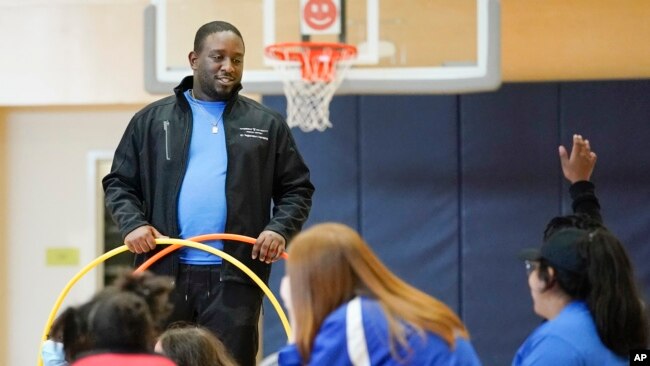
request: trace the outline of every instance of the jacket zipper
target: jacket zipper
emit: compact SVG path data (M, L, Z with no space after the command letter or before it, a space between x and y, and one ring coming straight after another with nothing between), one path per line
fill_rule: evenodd
M164 124L165 136L165 140L166 156L166 160L170 160L169 152L168 135L169 131L168 130L169 122L170 121L166 120L162 123Z
M184 177L186 166L188 152L189 148L188 143L189 136L192 128L193 120L190 113L190 119L185 128L183 138L183 145L180 151L181 155L180 160L181 164L180 169L180 173L175 186L174 192L175 192L176 201L177 203L180 192L180 185ZM179 232L178 223L177 210L169 210L172 217L170 227L173 227L177 237ZM179 269L178 270L179 259L177 255L171 263L171 273L174 278L177 278ZM167 132L167 127L170 121L166 121L165 129ZM188 118L186 117L182 119Z

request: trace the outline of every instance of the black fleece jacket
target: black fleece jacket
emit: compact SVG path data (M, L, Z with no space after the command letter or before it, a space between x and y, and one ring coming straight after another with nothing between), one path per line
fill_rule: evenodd
M227 213L226 232L256 238L264 229L280 233L287 241L300 231L309 214L314 187L310 181L310 173L297 148L289 128L281 115L258 103L239 94L240 85L228 100L224 113L224 129L228 159L226 182ZM189 75L174 90L175 94L148 105L132 118L115 152L111 171L102 181L105 194L105 203L123 237L140 226L151 225L163 234L176 239L179 233L177 213L178 196L186 168L192 128L192 111L182 92L192 87L193 79ZM225 241L223 250L244 263L266 282L270 273L270 265L251 259L252 245ZM157 262L150 270L160 274L176 275L178 256L173 252ZM246 274L225 260L221 273L222 280L251 281ZM136 266L163 248L159 245L155 250L143 255L136 255Z

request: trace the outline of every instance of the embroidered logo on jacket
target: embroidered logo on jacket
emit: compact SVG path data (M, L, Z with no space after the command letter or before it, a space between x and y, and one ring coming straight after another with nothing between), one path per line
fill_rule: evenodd
M239 130L240 130L239 137L254 138L261 139L267 141L268 139L268 130L246 127L240 127Z

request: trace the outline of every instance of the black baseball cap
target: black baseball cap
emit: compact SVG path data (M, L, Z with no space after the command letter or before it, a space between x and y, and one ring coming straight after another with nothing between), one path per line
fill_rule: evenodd
M577 273L582 271L584 267L584 260L580 255L578 251L578 244L581 240L589 235L588 231L572 228L569 228L561 230L554 234L545 241L539 249L536 248L526 249L519 253L519 258L523 260L536 261L543 259L547 261L552 267Z

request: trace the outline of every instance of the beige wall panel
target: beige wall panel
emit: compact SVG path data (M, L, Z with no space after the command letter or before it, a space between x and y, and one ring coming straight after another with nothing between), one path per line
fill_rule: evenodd
M7 266L1 270L10 275L5 295L2 300L9 317L0 327L0 332L7 331L7 353L0 353L0 365L34 365L37 358L43 327L58 295L75 274L99 255L96 245L95 198L92 193L95 183L89 163L89 155L96 151L114 151L129 120L142 105L16 108L6 110L4 139L0 148L5 150L8 159L2 177L8 191L6 210L8 214L2 224L8 231L3 231ZM72 288L62 307L86 301L96 290L98 271L91 271ZM45 266L45 250L52 247L70 247L79 249L79 265Z
M121 1L54 1L38 1L12 2L16 5L0 4L0 79L3 83L0 93L0 105L112 104L139 103L154 99L144 90L143 73L143 9L149 2L145 0Z
M7 235L8 229L7 224L9 212L8 211L8 193L6 181L3 173L0 179L0 294L3 294L0 298L0 324L8 324L7 297L7 290L9 279L9 275L7 265L7 253L8 239ZM0 107L0 172L7 172L7 162L8 156L7 151L6 114L5 110ZM0 364L8 364L4 358L8 351L8 341L9 327L3 326L0 329Z
M505 81L610 79L643 78L650 78L650 0L502 0L502 68Z
M79 0L19 1L2 0L0 4L0 77L4 84L0 92L0 106L106 104L134 104L150 102L157 99L143 89L143 10L150 2L146 0L86 1ZM576 80L650 77L650 0L502 0L502 64L504 81ZM471 21L460 20L460 24L467 23L467 27L458 29L458 19L437 19L435 9L444 6L453 13L468 16L465 10L473 1L417 0L417 6L406 7L404 1L381 1L381 16L384 24L402 18L402 23L392 25L394 34L399 34L398 46L405 50L409 65L437 64L443 61L469 61L476 45L467 43L476 27ZM261 0L242 0L237 8L219 9L225 20L232 19L246 36L248 67L256 67L255 61L260 59ZM172 55L174 63L185 65L196 27L211 18L211 12L202 12L200 20L190 2L169 0L176 20L190 18L184 24L194 22L190 31L173 32L172 42L182 50ZM277 0L280 15L289 13L281 7L294 9L298 0ZM440 31L422 31L424 24L440 23ZM283 23L284 32L297 33L297 24ZM446 23L455 23L455 31L444 32ZM195 0L195 3L208 3L208 0ZM390 37L390 32L384 32L383 37ZM356 5L350 13L354 16Z

